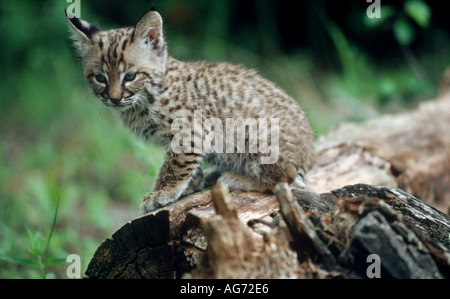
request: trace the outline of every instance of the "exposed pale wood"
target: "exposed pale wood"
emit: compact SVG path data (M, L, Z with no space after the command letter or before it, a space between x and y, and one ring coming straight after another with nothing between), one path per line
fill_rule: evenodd
M450 136L449 132L450 122L450 92L441 95L438 99L423 103L416 109L412 111L393 115L387 115L362 123L350 123L342 124L320 136L315 145L315 161L311 170L307 175L307 188L317 193L324 193L343 186L363 183L394 188L399 188L433 205L444 213L450 214Z

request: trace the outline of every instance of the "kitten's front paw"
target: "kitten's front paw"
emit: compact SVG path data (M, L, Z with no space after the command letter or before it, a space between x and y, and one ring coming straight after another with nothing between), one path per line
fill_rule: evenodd
M143 214L145 214L153 211L157 209L165 206L173 202L177 199L175 195L168 191L156 191L148 193L144 198L141 206L141 210Z

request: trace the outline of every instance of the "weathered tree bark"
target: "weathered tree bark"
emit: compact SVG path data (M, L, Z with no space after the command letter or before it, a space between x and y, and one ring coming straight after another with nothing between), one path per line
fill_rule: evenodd
M450 201L450 134L446 131L450 124L450 94L435 101L421 105L415 112L380 119L357 125L345 125L328 133L318 140L314 166L307 177L308 190L289 190L286 185L278 185L276 195L237 191L230 192L223 186L219 185L181 200L169 206L129 222L102 243L90 263L86 273L88 278L366 278L369 274L370 259L374 254L380 258L381 278L450 278L450 218L446 214ZM421 201L419 196L438 207L441 211Z

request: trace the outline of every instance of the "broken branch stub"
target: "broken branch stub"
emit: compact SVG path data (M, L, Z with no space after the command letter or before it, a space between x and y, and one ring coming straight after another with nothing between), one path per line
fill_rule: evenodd
M281 184L277 185L275 192L277 199L279 200L281 212L293 239L294 247L298 253L299 262L302 262L308 259L315 263L322 264L326 270L333 268L336 262L334 257L318 236L311 221L305 214L294 198L286 182Z

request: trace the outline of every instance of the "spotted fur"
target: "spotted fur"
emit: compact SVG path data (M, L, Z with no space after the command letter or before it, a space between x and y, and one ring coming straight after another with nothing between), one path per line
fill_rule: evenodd
M80 19L67 19L73 30L77 49L83 60L84 75L94 94L106 105L118 110L125 126L135 135L146 141L165 146L168 150L153 191L144 198L142 209L144 213L169 204L186 195L218 182L224 183L231 189L241 189L249 191L273 191L276 183L285 182L298 186L302 184L302 179L309 166L313 144L312 133L308 122L299 105L282 90L253 71L239 66L226 63L198 62L183 62L169 56L162 30L162 17L153 9L143 17L135 27L104 31ZM260 164L260 153L223 153L189 152L175 153L169 145L177 132L171 128L174 121L181 118L193 123L196 111L201 111L201 121L214 116L225 123L226 119L277 118L280 124L278 158L274 164ZM206 134L192 125L191 135L200 138ZM214 166L203 173L201 166L203 160ZM249 142L247 133L245 142Z

